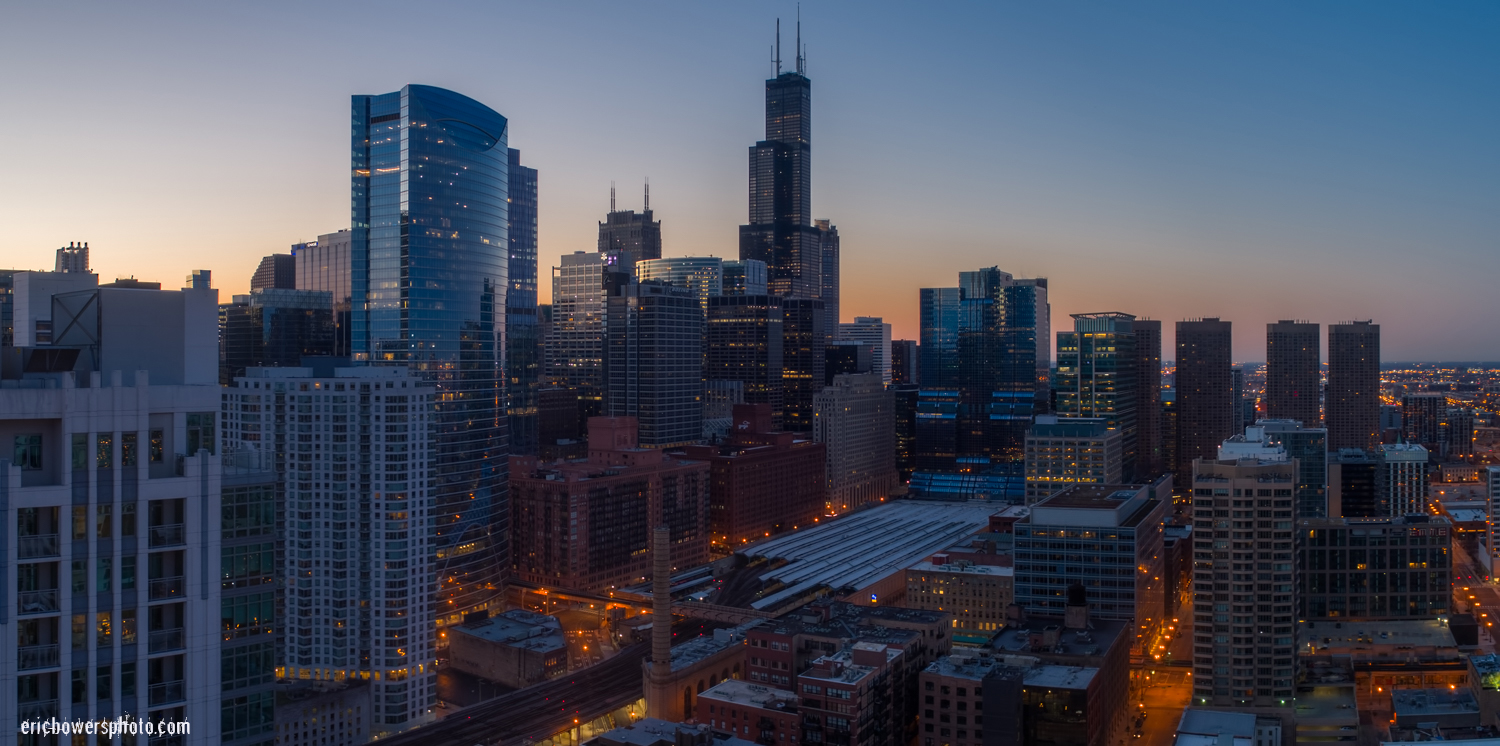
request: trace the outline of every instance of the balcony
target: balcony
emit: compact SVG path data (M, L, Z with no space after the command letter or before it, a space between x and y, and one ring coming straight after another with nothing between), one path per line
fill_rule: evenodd
M57 698L48 700L19 701L17 709L19 721L28 721L45 720L56 718L59 712Z
M56 589L36 591L23 591L18 593L18 613L22 615L57 612L59 609Z
M49 534L47 535L21 536L18 543L18 559L27 559L59 556L58 534Z
M184 578L180 576L150 580L149 585L149 599L153 601L166 600L178 598L184 595Z
M185 699L183 680L150 685L148 694L149 706L153 707L180 702Z
M149 654L181 650L185 647L185 636L183 628L152 631L149 637Z
M44 645L24 646L19 648L18 663L18 670L27 670L56 667L59 665L59 647L55 644L50 645Z
M155 548L185 545L185 531L182 523L150 527L149 546Z

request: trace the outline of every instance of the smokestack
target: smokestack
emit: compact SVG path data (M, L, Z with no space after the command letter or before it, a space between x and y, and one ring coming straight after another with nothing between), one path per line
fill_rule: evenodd
M653 530L653 549L652 663L650 676L657 681L664 681L670 678L671 625L672 621L670 587L670 528L662 524Z

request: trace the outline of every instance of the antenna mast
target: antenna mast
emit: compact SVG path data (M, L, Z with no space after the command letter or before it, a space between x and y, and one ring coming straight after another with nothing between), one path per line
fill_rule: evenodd
M781 70L780 43L779 17L776 22L775 62L776 73L779 77Z
M610 206L609 211L612 213L616 211L615 184L612 180L610 190Z
M643 211L650 211L649 202L649 177L646 176L644 192L644 202Z
M796 37L797 37L796 64L796 70L798 74L805 74L805 61L802 44L800 40L800 3L799 1L797 12Z

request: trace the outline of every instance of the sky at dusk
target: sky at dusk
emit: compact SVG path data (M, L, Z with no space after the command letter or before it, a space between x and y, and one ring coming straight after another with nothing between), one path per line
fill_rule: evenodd
M1382 325L1386 360L1500 360L1500 5L1493 3L839 3L807 0L800 9L813 93L813 213L840 227L844 314L885 316L898 338L917 338L918 288L956 285L958 271L988 266L1050 281L1054 330L1069 328L1069 313L1122 311L1167 321L1215 315L1234 321L1236 359L1264 360L1264 323L1287 317L1329 323L1370 317ZM349 96L391 92L410 82L442 86L475 98L510 118L509 142L540 175L541 298L550 298L549 269L561 254L592 249L614 180L622 209L639 208L641 182L648 177L667 255L737 256L737 228L747 217L747 147L763 136L763 89L778 15L789 68L796 3L539 2L77 3L9 3L0 13L0 138L7 150L0 177L0 267L50 269L57 246L88 240L94 267L105 279L132 275L174 287L194 268L211 269L222 299L245 290L260 257L349 225Z

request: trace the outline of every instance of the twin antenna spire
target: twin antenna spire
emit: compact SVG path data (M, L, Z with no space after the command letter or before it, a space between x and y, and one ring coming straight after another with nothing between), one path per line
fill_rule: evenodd
M805 47L800 40L800 2L797 13L796 34L796 73L806 75L806 62ZM776 24L776 38L773 59L776 76L780 76L782 66L781 53L780 27L778 18Z
M610 204L609 211L612 213L617 211L616 206L616 191L615 182L611 180L610 195ZM649 197L649 177L645 179L644 194L643 212L650 210Z

